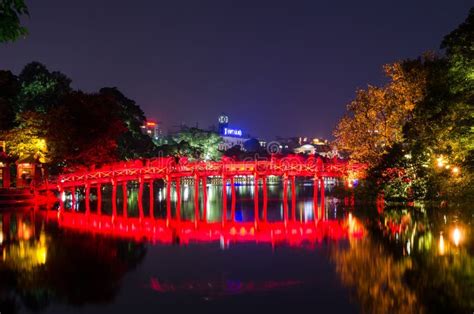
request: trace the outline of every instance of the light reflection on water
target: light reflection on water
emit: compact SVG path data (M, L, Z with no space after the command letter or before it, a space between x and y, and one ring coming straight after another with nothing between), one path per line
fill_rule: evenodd
M317 303L321 311L346 312L408 313L431 312L470 312L474 307L472 297L474 276L472 217L463 210L396 208L387 207L380 216L364 214L377 212L368 208L344 208L343 203L327 194L323 211L320 207L315 218L311 185L298 184L295 217L291 217L291 200L289 200L289 221L285 224L282 187L277 184L268 186L268 222L255 224L253 186L236 186L235 221L231 221L231 189L227 186L227 222L222 226L222 186L208 185L206 219L203 219L203 196L199 195L200 221L195 225L194 188L182 185L181 221L176 222L176 190L171 191L172 219L166 223L166 191L161 183L154 185L154 221L139 220L138 185L130 182L127 186L127 220L117 218L115 225L121 224L126 229L110 231L106 225L112 219L111 187L105 185L102 190L102 217L96 215L97 202L92 191L91 215L83 226L68 224L65 219L57 226L57 212L50 210L47 216L44 210L6 211L1 212L0 244L2 249L0 295L0 312L5 313L40 309L47 313L61 313L75 307L77 312L128 313L146 304L151 313L161 306L172 305L174 310L193 309L222 310L223 306L241 311L257 304L266 304L266 310L285 313L295 305L312 306ZM69 217L84 217L85 203L77 192L78 201L73 212L69 194L66 199ZM149 187L145 187L143 198L144 217L149 217ZM118 216L122 215L123 197L119 189L117 195ZM263 218L263 192L259 189L259 219Z

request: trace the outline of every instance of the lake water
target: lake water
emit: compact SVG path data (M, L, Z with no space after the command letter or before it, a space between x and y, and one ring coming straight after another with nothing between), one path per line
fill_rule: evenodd
M276 313L299 311L346 313L372 312L377 313L471 313L474 309L473 211L467 208L387 207L364 205L350 206L351 201L335 199L327 189L323 203L320 198L315 209L311 182L297 182L296 201L292 203L290 191L287 205L283 204L283 190L280 184L269 184L265 211L263 190L258 191L257 218L255 214L255 191L253 186L237 185L234 200L227 186L227 209L223 220L223 191L220 185L208 185L206 197L199 196L199 219L196 219L194 191L192 185L180 187L182 202L178 212L175 189L171 194L171 217L167 219L166 192L159 182L154 189L153 219L149 219L149 187L143 192L143 216L140 220L137 186L132 183L128 186L127 217L111 217L112 209L110 187L102 187L101 216L97 212L97 202L92 191L91 213L86 215L84 202L78 190L74 205L70 194L64 196L65 210L58 215L58 204L45 208L5 209L1 210L0 313L121 313L198 312L241 313L261 311ZM118 216L124 216L120 192L117 198Z

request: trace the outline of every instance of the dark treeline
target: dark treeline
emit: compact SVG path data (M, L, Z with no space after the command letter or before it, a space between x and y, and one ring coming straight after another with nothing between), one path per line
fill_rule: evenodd
M53 168L71 167L104 163L116 160L149 157L156 154L156 147L149 136L142 133L141 127L145 122L145 115L139 106L132 100L123 95L117 88L106 87L93 94L71 89L71 79L59 72L51 72L41 63L33 62L26 65L17 77L9 71L0 71L0 132L7 145L6 150L10 155L19 158L30 155L41 162L49 164Z

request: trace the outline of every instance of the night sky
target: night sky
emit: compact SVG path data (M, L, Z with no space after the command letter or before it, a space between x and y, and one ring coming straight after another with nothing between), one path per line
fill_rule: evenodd
M46 64L50 70L58 70L71 77L75 88L91 92L106 86L116 86L127 96L137 101L148 116L163 122L166 128L183 122L205 128L216 123L218 114L225 111L230 117L230 124L256 136L267 137L300 135L329 137L336 122L353 96L356 88L383 82L382 64L406 58L413 58L425 51L438 49L441 39L465 19L472 4L471 0L442 1L430 0L364 1L300 1L296 0L246 1L215 0L161 1L87 0L75 1L53 0L27 1L31 17L24 21L31 34L15 43L0 46L0 68L18 73L26 63L34 60Z

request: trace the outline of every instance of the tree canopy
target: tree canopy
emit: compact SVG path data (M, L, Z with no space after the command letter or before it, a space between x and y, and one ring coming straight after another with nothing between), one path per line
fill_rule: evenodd
M390 81L386 86L378 87L369 85L367 89L357 90L355 99L347 106L348 112L339 122L334 132L338 148L350 152L352 159L361 162L366 162L372 164L379 162L382 157L394 143L401 141L402 137L402 126L409 118L414 108L423 98L426 87L426 73L423 66L427 61L426 57L418 60L413 60L384 65L384 72Z
M0 0L0 42L9 42L17 40L20 36L26 36L28 33L27 29L21 25L20 17L24 15L28 16L29 12L27 7L23 0Z
M441 45L445 50L445 56L435 56L431 54L414 60L405 60L385 67L385 72L390 79L389 83L382 87L369 86L367 90L358 90L355 100L348 105L348 113L339 123L335 131L336 141L340 148L348 150L352 158L369 164L368 180L372 191L384 190L388 196L402 197L428 198L432 199L452 195L472 197L474 193L472 182L474 169L474 12L472 8L465 22L445 37Z
M219 144L222 140L220 136L217 133L196 128L190 128L183 130L172 137L175 146L177 144L177 151L185 151L188 156L195 159L210 160L218 160L221 156L221 152L219 152L218 147Z

